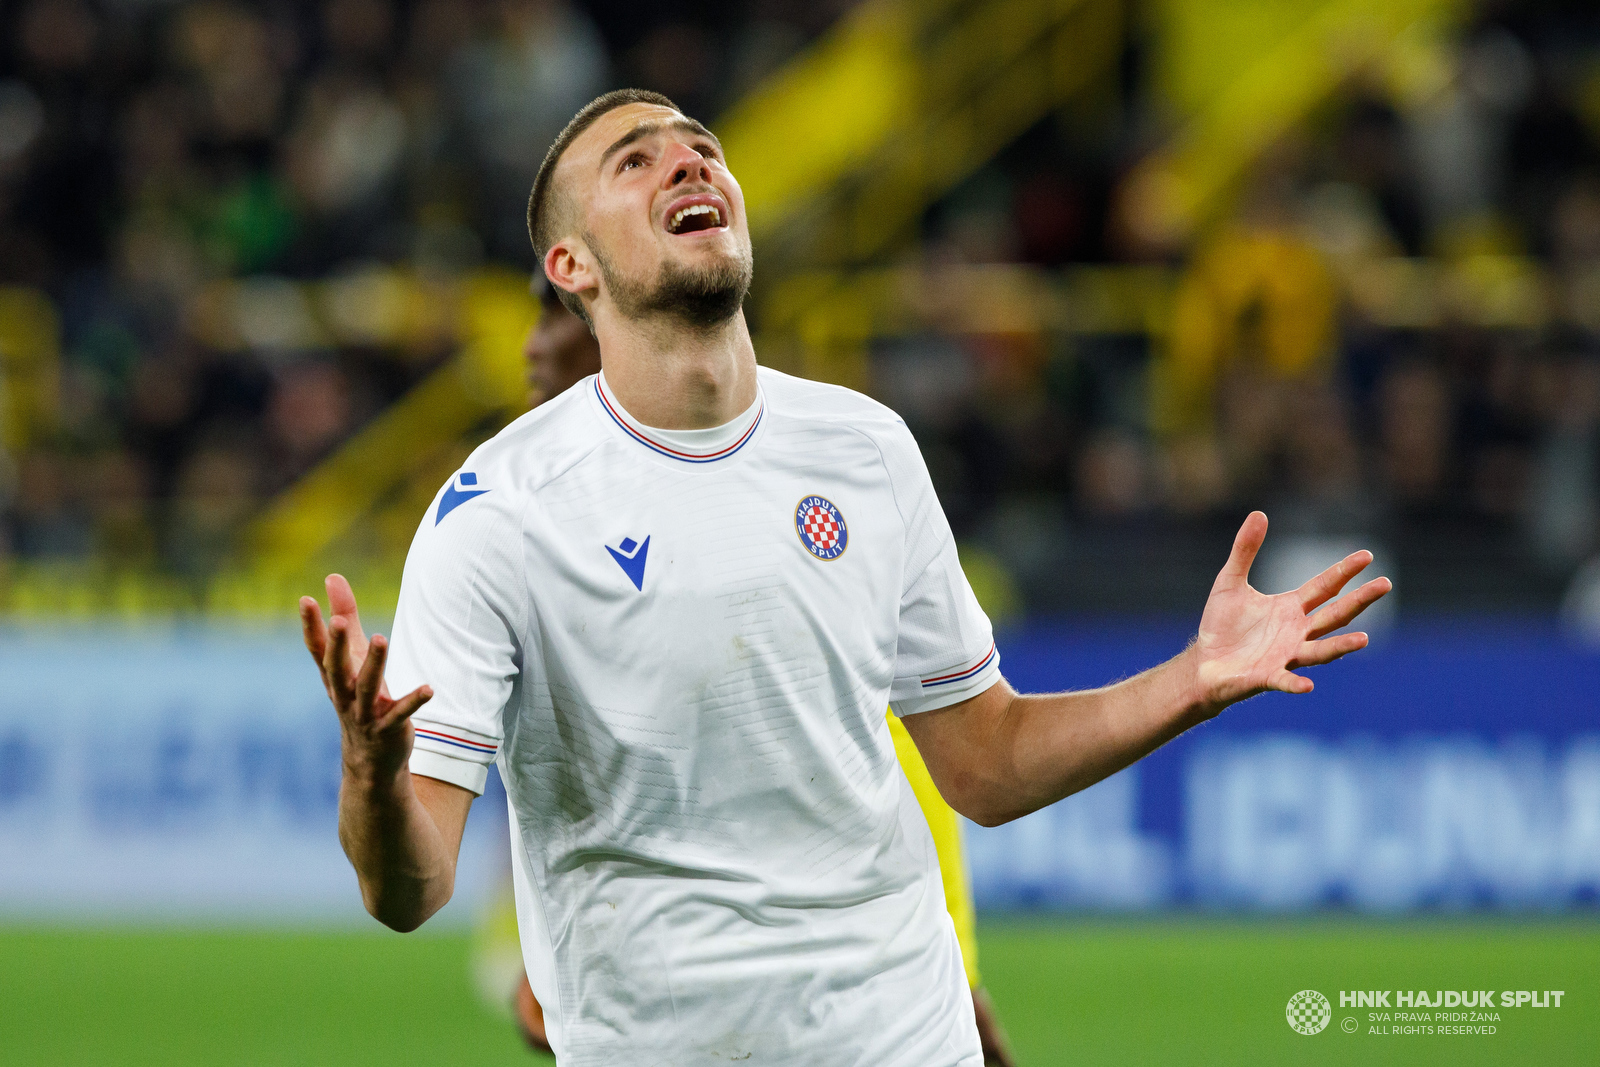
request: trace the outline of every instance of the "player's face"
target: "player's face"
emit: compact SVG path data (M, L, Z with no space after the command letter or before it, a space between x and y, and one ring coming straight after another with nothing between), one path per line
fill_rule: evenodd
M528 335L523 349L528 371L529 407L536 406L560 394L585 377L601 370L600 347L585 323L563 307L546 305L542 309L537 325Z
M751 247L741 190L725 164L719 143L699 124L664 106L634 103L609 111L580 136L563 156L561 180L575 201L582 223L581 239L594 255L609 296L625 316L637 318L655 312L674 312L706 326L730 317L739 309L750 278Z

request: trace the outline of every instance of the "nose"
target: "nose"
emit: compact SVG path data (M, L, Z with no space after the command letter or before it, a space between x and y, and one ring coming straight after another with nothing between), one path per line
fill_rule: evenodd
M670 170L669 188L697 179L708 185L711 181L711 173L707 159L694 149L686 145L677 145L674 151L677 155Z

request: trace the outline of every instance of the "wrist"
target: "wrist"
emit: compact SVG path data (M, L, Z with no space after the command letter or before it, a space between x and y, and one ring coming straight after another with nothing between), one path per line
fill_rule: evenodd
M1179 670L1179 692L1178 701L1186 728L1216 717L1227 705L1216 700L1209 685L1204 681L1201 669L1202 662L1197 643L1193 641L1178 658Z
M360 794L376 797L393 795L401 789L402 780L408 778L408 771L404 762L392 766L386 761L377 760L365 754L347 752L343 754L342 767L343 778L346 787Z

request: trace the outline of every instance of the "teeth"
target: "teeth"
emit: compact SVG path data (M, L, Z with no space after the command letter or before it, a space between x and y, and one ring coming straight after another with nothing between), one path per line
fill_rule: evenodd
M712 214L714 225L722 225L720 211L713 205L700 204L684 208L675 213L669 223L669 229L676 233L686 217L703 214Z

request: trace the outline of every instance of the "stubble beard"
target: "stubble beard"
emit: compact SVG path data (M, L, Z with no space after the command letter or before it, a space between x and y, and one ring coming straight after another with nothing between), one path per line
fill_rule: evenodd
M675 318L693 330L707 331L725 324L739 312L752 282L753 262L748 249L738 255L722 257L702 266L688 267L673 261L665 262L651 283L629 277L618 271L592 235L585 234L583 238L595 255L604 281L620 314L634 321L663 316Z

